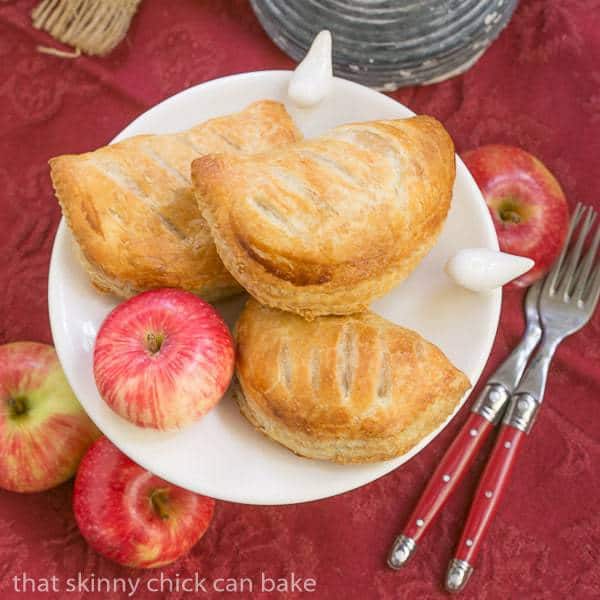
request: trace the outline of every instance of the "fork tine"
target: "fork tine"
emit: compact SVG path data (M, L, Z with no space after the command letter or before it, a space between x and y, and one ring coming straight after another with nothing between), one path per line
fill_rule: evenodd
M596 266L592 280L589 296L585 303L589 306L589 312L590 318L593 313L595 309L599 299L600 295L600 264Z
M565 239L562 250L559 256L545 280L543 293L553 294L555 290L558 278L564 259L566 253L570 243L572 235L578 223L585 206L580 203L578 203L572 216L566 238Z
M588 277L593 266L600 242L600 225L597 229L590 247L581 263L580 271L577 275L577 281L573 296L578 303L583 299L584 292L588 286L589 281Z
M566 297L568 296L574 282L578 280L577 276L574 277L576 268L579 262L585 240L596 217L596 214L592 207L588 207L585 212L587 212L587 217L584 212L582 216L584 220L574 245L566 256L566 265L564 273L560 279L560 283L557 291L559 295Z

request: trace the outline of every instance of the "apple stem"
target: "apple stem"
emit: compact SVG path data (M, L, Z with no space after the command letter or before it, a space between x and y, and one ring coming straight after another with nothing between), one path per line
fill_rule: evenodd
M160 350L164 340L164 336L159 333L149 332L146 336L146 340L147 348L150 353L154 355Z
M16 416L21 416L27 412L27 403L25 398L17 396L19 397L10 397L8 401L8 405L12 413Z
M159 488L152 491L150 498L151 503L154 511L161 519L165 520L169 518L168 507L168 489L163 488Z

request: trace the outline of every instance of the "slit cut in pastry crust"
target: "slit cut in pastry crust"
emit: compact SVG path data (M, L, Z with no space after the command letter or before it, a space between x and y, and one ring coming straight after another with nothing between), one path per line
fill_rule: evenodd
M242 286L263 304L300 314L307 318L330 314L348 314L365 310L373 299L383 295L409 274L435 243L449 210L455 173L455 158L452 140L441 124L431 117L420 116L409 119L358 123L341 126L320 137L252 156L207 155L192 162L192 176L199 206L210 227L218 252L226 267Z
M241 412L260 431L300 456L346 463L356 463L386 460L406 453L441 425L453 412L470 386L467 377L450 362L441 350L415 332L396 325L370 312L346 316L329 316L307 321L296 315L263 306L250 298L236 326L238 391L236 395Z
M272 101L260 101L235 114L210 120L183 132L166 135L141 135L85 154L60 156L50 160L52 182L64 215L76 241L78 254L95 287L126 298L144 290L160 287L182 288L212 301L240 292L241 288L226 270L218 256L209 229L198 208L191 188L190 165L196 157L213 152L240 154L264 151L300 139L301 135L282 104Z

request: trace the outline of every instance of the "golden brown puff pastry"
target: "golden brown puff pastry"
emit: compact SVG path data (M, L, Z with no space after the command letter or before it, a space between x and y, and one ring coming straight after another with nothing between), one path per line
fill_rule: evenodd
M208 155L193 162L192 175L199 205L209 225L221 259L238 282L263 304L299 313L307 318L328 314L347 314L364 310L374 298L381 296L406 277L435 243L449 210L455 173L455 158L452 140L440 123L431 117L421 116L410 119L349 124L339 127L320 137L249 157Z
M451 364L442 351L415 332L396 325L370 312L346 316L329 316L307 321L296 315L266 307L251 299L246 306L236 326L238 391L237 398L241 411L256 428L299 455L345 463L380 461L404 454L437 428L450 416L471 384L465 375Z
M167 135L140 135L86 154L61 156L50 160L52 181L64 215L77 243L80 257L94 284L100 290L127 297L143 290L162 286L184 288L212 301L242 291L226 270L218 256L208 228L199 211L191 189L190 166L193 159L210 152L225 152L233 154L262 151L297 140L301 137L282 104L271 101L260 101L235 114L210 120L184 132Z

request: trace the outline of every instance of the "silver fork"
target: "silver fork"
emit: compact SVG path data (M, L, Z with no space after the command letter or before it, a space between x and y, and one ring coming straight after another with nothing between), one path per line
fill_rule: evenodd
M572 217L567 238L560 256L545 279L538 300L538 309L543 331L542 341L519 383L511 396L494 449L479 482L461 538L454 557L450 563L446 579L446 588L453 593L464 588L473 570L473 565L508 482L522 444L531 430L542 403L550 364L555 351L562 340L581 329L591 318L596 308L600 294L600 261L596 260L600 239L600 228L596 227L590 247L582 258L584 244L594 226L597 213L591 208L578 204Z

